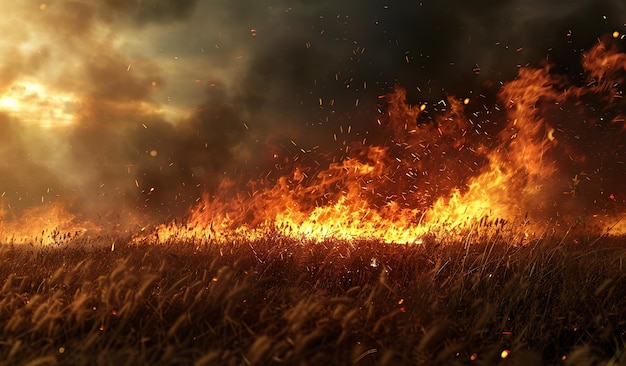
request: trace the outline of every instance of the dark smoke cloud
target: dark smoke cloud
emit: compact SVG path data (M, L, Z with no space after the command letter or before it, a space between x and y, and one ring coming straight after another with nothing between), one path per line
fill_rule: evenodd
M110 19L111 15L119 15L130 18L139 25L154 23L161 25L171 22L187 19L192 13L196 5L197 0L136 0L132 1L120 0L103 0L106 7L103 11L102 17Z
M0 94L24 80L37 81L54 93L73 96L65 109L75 120L73 125L52 130L24 127L26 118L6 112L0 116L2 164L0 193L7 191L1 202L12 207L25 207L57 197L79 197L75 206L92 215L133 213L145 221L179 216L206 191L212 192L224 177L244 180L271 175L289 164L300 163L325 165L345 152L344 141L376 140L378 109L385 109L378 99L399 84L407 88L410 102L438 103L446 94L476 98L481 93L494 104L500 83L514 78L520 66L554 62L556 69L576 77L580 74L580 52L591 47L599 36L615 30L625 33L626 7L621 1L453 1L325 1L284 0L263 2L172 0L121 0L77 1L53 1L42 10L39 3L0 6L10 20L0 24L4 37L0 45ZM351 135L344 133L350 125Z

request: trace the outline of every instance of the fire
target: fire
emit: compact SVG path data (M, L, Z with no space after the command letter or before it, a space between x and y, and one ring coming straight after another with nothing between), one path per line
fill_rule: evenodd
M539 68L521 68L516 79L502 85L494 106L480 106L480 97L460 98L450 96L434 104L420 103L413 105L407 102L407 91L398 86L392 93L379 97L385 103L375 131L365 140L346 142L342 157L311 165L286 158L289 173L278 177L268 174L258 180L223 179L215 192L206 193L189 211L186 217L153 228L145 227L137 238L167 242L171 240L230 240L234 238L252 239L270 234L320 241L330 238L344 240L374 240L391 243L420 244L427 235L454 235L487 223L517 228L521 242L549 226L570 228L576 225L597 226L617 234L625 234L624 213L624 132L626 128L622 90L626 69L626 55L601 42L581 57L586 80L573 82L553 71L549 64ZM58 242L59 233L83 234L96 226L80 220L57 203L30 209L16 219L4 210L0 216L0 231L5 241L25 242L40 236L43 243ZM14 88L0 99L0 106L11 113L22 113L22 100L27 95L45 96L44 91L25 84ZM61 101L47 96L46 109L36 110L40 114L59 110ZM582 135L591 135L595 142L586 144L580 143ZM150 157L161 157L161 151L149 150ZM277 162L282 157L274 151L269 151Z
M295 165L290 176L282 176L273 182L261 180L250 181L244 190L234 181L225 181L213 195L206 194L198 205L192 208L184 224L172 223L158 227L155 233L161 242L176 238L226 238L236 236L251 238L272 233L318 240L329 238L347 239L369 239L398 243L420 243L424 235L467 228L483 220L517 223L523 239L531 232L545 230L546 221L561 225L572 224L591 198L579 199L574 194L580 181L571 180L570 173L579 171L591 182L589 157L572 142L576 137L567 133L586 133L603 119L573 127L551 116L565 105L575 113L588 114L591 103L598 103L609 109L622 96L620 87L626 68L626 55L615 51L603 44L599 44L583 56L582 64L587 73L588 84L577 85L552 72L549 65L539 68L521 68L517 78L503 86L499 94L501 109L491 112L498 118L499 130L492 135L480 130L464 109L469 106L469 98L460 100L450 97L438 104L438 116L433 122L420 123L426 104L414 107L406 103L406 91L400 87L384 98L388 102L386 119L380 121L382 144L354 144L348 157L318 171L310 167ZM614 205L597 205L589 209L597 224L606 226L619 221L623 211L623 192L619 192L621 200ZM623 140L622 131L609 128L614 135L607 141ZM613 117L613 123L624 123L624 115ZM591 100L589 105L581 104L582 99Z
M61 202L56 202L30 208L17 217L11 217L8 210L0 206L0 243L30 244L50 245L69 241L80 237L89 231L98 231L96 227L91 223L79 219L65 208L65 204Z

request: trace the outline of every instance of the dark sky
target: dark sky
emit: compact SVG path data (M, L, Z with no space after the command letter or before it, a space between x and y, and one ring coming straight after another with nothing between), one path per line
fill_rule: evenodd
M435 105L449 94L462 99L482 95L481 104L494 105L501 85L515 78L520 67L552 63L555 70L582 84L581 53L615 31L626 34L626 3L620 0L390 1L307 1L81 0L26 1L1 2L0 57L0 206L6 218L18 217L23 209L60 199L89 216L126 215L166 219L181 215L205 191L212 192L224 176L260 177L276 171L275 155L312 161L333 157L343 146L332 137L350 127L356 140L375 133L376 121L382 107L379 97L392 91L396 84L407 89L409 103Z

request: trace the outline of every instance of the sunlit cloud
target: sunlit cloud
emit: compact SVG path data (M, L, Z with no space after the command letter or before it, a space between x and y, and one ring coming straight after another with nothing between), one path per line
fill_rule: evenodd
M80 103L75 97L61 93L51 93L41 84L29 82L22 82L18 81L9 87L4 94L0 96L0 110L17 119L25 124L36 125L43 127L58 127L67 126L75 122L76 114L80 108Z

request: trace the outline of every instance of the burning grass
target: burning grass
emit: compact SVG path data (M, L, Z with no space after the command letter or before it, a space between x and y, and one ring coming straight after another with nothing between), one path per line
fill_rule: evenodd
M11 364L237 364L540 364L626 364L626 286L624 237L567 237L546 235L518 246L517 239L497 231L469 230L463 241L425 238L422 245L405 246L366 241L351 242L327 240L320 243L305 242L276 235L254 240L234 239L227 243L193 241L158 244L104 237L54 246L0 245L0 278L4 278L0 292L0 358Z

